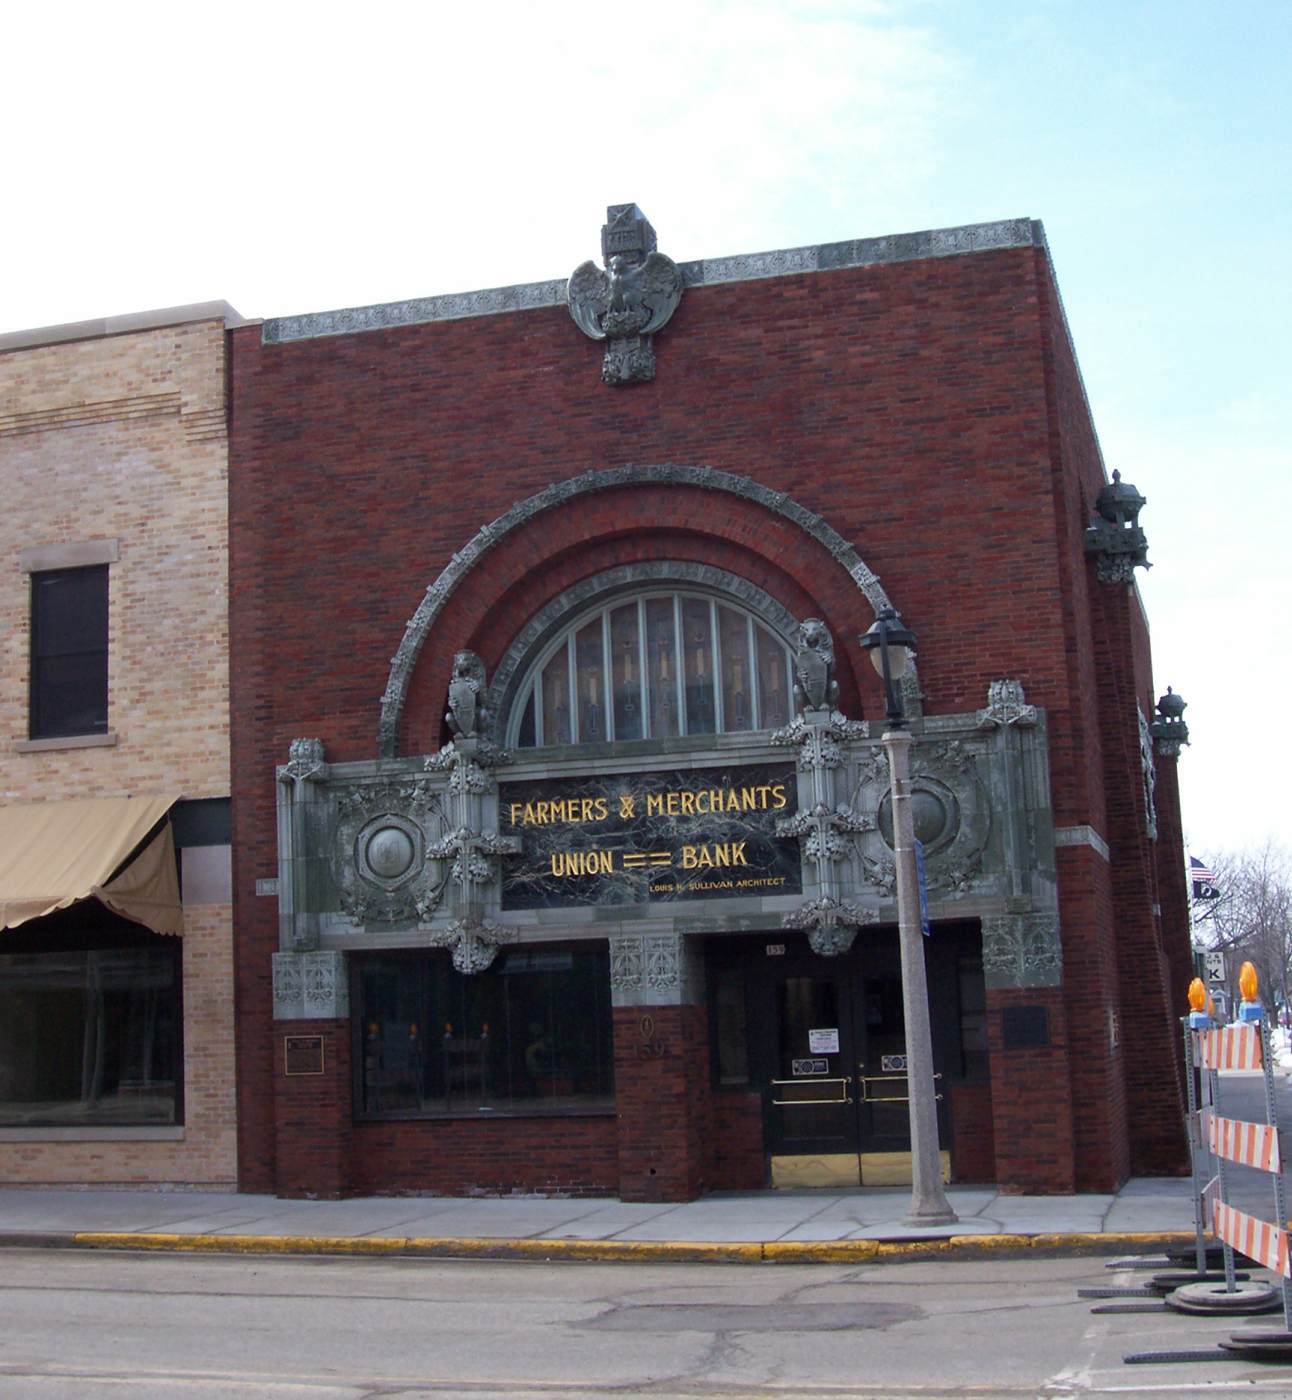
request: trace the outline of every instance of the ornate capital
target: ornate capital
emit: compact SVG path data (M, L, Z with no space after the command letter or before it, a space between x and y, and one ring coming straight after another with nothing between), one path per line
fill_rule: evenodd
M610 976L612 999L616 1006L635 1005L672 1005L692 1002L699 999L698 987L700 971L696 954L682 934L617 934L610 938Z
M982 919L984 975L987 987L999 989L1038 986L1058 986L1061 980L1062 962L1058 915L1052 912L990 916Z
M821 956L835 956L849 951L860 925L878 923L880 916L878 909L838 900L827 895L806 903L796 910L784 916L783 926L788 929L806 930L809 946Z
M866 731L866 724L849 720L838 710L816 709L801 713L788 725L773 732L769 739L773 745L798 746L797 764L800 770L837 769L846 761L846 745L864 738Z
M287 779L302 781L323 775L326 767L323 742L316 738L298 738L290 742L288 763L279 768L278 773L280 780Z
M336 951L276 952L272 959L274 1019L278 1020L345 1019L349 1016L348 982L345 953Z
M458 919L446 927L431 934L428 938L429 946L452 949L452 964L459 973L467 975L483 972L492 964L500 945L515 941L517 936L514 930L502 928L487 920Z
M1018 680L1000 679L989 683L986 707L978 712L978 727L982 729L1007 728L1012 726L1031 727L1037 723L1037 707L1025 703L1022 683Z
M846 855L849 848L844 836L875 829L876 822L874 815L858 813L844 804L832 810L824 803L818 803L811 809L803 810L788 818L777 820L776 833L778 837L798 837L803 843L804 853L808 859L838 861Z

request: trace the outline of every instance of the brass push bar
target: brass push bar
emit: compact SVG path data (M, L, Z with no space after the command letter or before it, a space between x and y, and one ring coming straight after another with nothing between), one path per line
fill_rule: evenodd
M770 1081L773 1086L790 1085L802 1087L834 1085L841 1086L838 1096L829 1098L800 1098L782 1099L773 1097L771 1101L773 1105L798 1107L849 1104L853 1101L846 1088L851 1082L851 1077L846 1076L839 1078L822 1078L774 1079Z
M904 1074L892 1074L873 1076L867 1076L858 1074L857 1079L859 1086L859 1102L873 1104L885 1103L909 1103L909 1095L870 1094L867 1087L870 1083L886 1083L907 1082L908 1076ZM935 1081L943 1079L941 1072L933 1074ZM942 1093L936 1093L934 1098L940 1101L943 1097Z

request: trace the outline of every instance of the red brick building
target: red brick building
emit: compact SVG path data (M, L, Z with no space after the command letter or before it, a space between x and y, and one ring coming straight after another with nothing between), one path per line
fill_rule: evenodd
M1131 571L1145 559L1134 489L1107 481L1040 225L1025 220L673 266L634 206L616 206L602 235L606 271L589 262L569 280L267 322L230 332L232 718L241 1187L290 1194L533 1190L678 1200L712 1188L900 1180L909 1158L883 696L855 640L890 606L918 636L918 669L903 682L931 923L927 955L942 1142L951 1178L1037 1192L1110 1191L1131 1173L1175 1171L1184 1161L1176 1028L1190 969L1173 733L1155 713L1147 630Z

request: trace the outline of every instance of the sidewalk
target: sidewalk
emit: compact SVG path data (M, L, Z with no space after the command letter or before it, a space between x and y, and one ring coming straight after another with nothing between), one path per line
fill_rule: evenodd
M259 1195L168 1190L0 1188L0 1245L290 1254L394 1254L450 1257L822 1262L994 1255L1036 1250L1059 1253L1151 1251L1193 1239L1193 1210L1188 1179L1133 1179L1115 1195L1001 1196L990 1187L948 1187L947 1196L960 1221L950 1226L913 1230L900 1223L910 1197L905 1188L719 1194L684 1204L633 1204L611 1199L405 1197L303 1202Z

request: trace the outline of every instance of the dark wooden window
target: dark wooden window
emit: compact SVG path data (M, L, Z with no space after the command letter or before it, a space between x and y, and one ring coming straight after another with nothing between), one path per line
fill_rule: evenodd
M34 739L100 734L108 732L108 565L32 573L30 697L30 737Z

